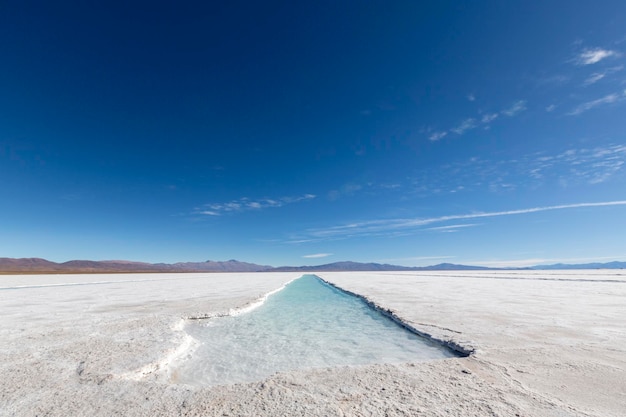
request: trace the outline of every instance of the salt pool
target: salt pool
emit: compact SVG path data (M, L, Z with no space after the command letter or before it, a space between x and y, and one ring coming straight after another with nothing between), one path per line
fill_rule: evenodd
M171 365L173 382L197 385L217 385L260 380L280 371L347 365L362 365L378 363L392 363L415 362L454 357L455 353L445 347L416 335L366 304L362 299L346 293L324 282L314 275L305 275L288 284L284 289L268 297L263 305L245 314L189 322L184 330L200 344L189 357L178 360Z

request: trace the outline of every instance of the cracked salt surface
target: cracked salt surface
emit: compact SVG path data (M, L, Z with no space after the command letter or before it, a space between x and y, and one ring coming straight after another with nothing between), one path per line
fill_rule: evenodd
M306 275L293 281L282 290L272 295L258 308L246 314L189 322L185 327L185 331L196 340L196 348L185 357L180 358L172 363L170 373L172 382L196 385L218 385L261 380L279 371L361 364L418 362L458 356L454 352L438 344L414 334L366 304L363 300L327 284L314 275Z

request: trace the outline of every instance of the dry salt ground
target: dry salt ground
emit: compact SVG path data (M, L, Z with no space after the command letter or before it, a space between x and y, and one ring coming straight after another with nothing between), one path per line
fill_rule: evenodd
M296 273L244 274L165 274L0 276L0 416L226 416L604 416L626 416L626 273L620 270L584 271L377 272L323 273L317 275L342 288L361 295L423 333L473 351L469 357L410 363L337 367L283 372L255 382L205 387L174 383L170 365L193 352L193 340L185 332L185 317L214 316L245 310L267 294L301 275Z

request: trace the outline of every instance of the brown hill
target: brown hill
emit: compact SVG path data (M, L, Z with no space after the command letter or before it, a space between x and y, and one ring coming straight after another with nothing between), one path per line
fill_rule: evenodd
M187 262L171 264L161 263L154 264L149 263L119 260L94 261L88 260L74 260L61 263L57 263L39 258L0 258L0 274L11 274L82 273L146 273L151 272L155 273L174 272L259 272L272 267L232 260L224 262L219 261L193 262Z

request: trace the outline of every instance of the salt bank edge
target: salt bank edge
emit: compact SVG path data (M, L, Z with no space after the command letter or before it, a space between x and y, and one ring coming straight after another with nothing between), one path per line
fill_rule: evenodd
M379 305L367 297L343 288L338 285L315 274L304 274L288 281L278 288L268 292L255 300L241 307L232 308L227 311L219 311L183 316L171 329L176 333L183 336L178 347L168 352L162 359L148 364L140 368L118 376L125 379L129 379L138 381L151 376L162 382L171 383L171 365L180 358L193 354L199 345L198 341L184 331L185 324L189 321L201 320L232 316L236 316L250 312L264 304L268 297L281 291L290 284L306 275L312 276L329 286L337 290L361 300L370 308L388 318L411 333L444 347L451 351L459 357L467 357L475 353L475 349L461 344L453 340L440 338L434 336L409 324L392 310ZM461 333L450 329L444 329L454 333Z
M457 342L452 340L446 340L438 338L424 331L419 330L405 321L392 310L381 306L366 297L343 288L335 284L316 275L313 275L328 285L340 291L360 299L373 309L395 322L402 327L415 334L425 339L430 340L446 347L455 353L460 357L467 357L474 353L475 349L470 347L464 346ZM455 331L447 328L446 330L459 333Z

